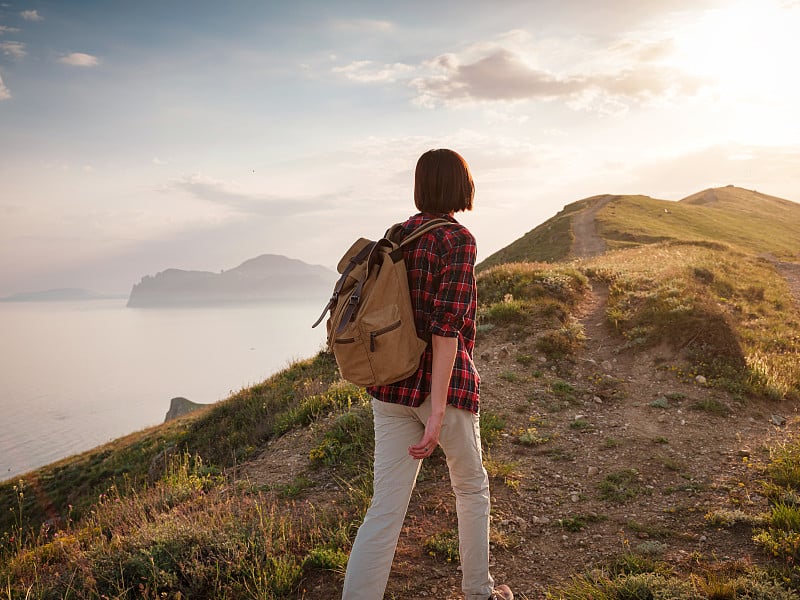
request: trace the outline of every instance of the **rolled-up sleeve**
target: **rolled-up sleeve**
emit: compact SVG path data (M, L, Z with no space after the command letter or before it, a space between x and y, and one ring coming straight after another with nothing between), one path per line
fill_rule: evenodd
M433 300L433 308L429 324L429 334L445 337L457 337L464 326L465 318L468 318L475 302L475 291L474 268L476 250L474 244L454 244L450 243L444 246L445 252L438 262L441 267L438 275L439 285Z

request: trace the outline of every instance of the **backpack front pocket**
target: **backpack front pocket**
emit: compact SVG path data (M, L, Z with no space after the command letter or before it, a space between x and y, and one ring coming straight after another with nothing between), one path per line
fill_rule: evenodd
M401 327L402 323L399 319L397 321L385 327L369 332L370 348L370 352L376 352L376 342L379 337L387 334Z
M374 385L374 376L368 356L367 342L361 335L336 338L333 343L333 352L342 375L346 379L358 385L366 386Z

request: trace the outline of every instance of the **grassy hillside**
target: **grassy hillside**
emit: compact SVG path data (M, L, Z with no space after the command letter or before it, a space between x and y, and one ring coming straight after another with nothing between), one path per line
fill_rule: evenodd
M565 206L558 214L535 228L517 240L483 260L478 266L478 271L501 264L514 262L531 261L554 262L565 259L569 256L572 243L571 223L573 215L582 210L589 208L603 196L599 196L578 201Z
M769 253L779 258L796 259L800 254L800 204L733 187L707 190L676 203L639 196L622 196L608 204L598 215L599 233L612 248L668 240L712 240L722 242L751 253Z
M482 376L481 431L493 492L492 568L525 599L576 600L663 598L681 600L800 599L800 420L791 416L800 397L800 308L765 252L787 259L797 252L794 204L722 187L674 203L641 197L594 197L569 205L545 228L536 228L505 255L509 263L484 264L479 275L479 333L475 359ZM323 352L196 414L137 433L0 485L0 599L91 598L301 598L326 600L338 597L350 546L371 494L372 413L365 392L339 380L332 358ZM422 467L387 593L391 598L460 597L454 509L444 457L438 452ZM598 209L599 231L611 250L589 258L570 260L572 219L582 210ZM759 215L747 214L758 201Z
M729 186L702 191L677 202L650 198L642 195L596 196L569 204L556 215L486 259L479 266L479 270L504 263L526 261L555 262L575 257L571 254L574 238L574 220L580 213L591 209L601 202L608 202L596 213L597 232L608 248L613 249L667 241L719 241L746 252L759 254L768 253L780 259L793 260L800 258L800 204L748 190Z

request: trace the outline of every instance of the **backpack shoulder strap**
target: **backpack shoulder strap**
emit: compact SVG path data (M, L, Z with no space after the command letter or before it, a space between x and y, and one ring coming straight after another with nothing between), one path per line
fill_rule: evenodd
M453 224L452 222L446 219L439 218L433 219L419 226L406 236L399 244L401 247L421 237L432 230L444 225ZM389 231L391 232L397 226L395 226Z

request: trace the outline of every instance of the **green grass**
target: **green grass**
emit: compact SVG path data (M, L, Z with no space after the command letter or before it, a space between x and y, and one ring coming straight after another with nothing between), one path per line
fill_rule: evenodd
M579 418L581 419L576 419L570 422L570 428L579 431L583 431L591 429L592 425L588 420L584 418Z
M541 301L542 311L555 312L554 300L568 306L573 306L580 300L588 289L588 281L585 275L573 267L546 265L535 263L515 263L496 266L481 273L477 278L478 291L480 300L489 305L501 302L518 301Z
M163 477L152 485L129 494L115 488L99 498L88 515L53 532L44 529L13 540L5 538L0 569L4 598L69 598L210 597L230 600L246 597L283 599L296 593L304 579L317 570L341 571L345 563L351 515L332 506L319 508L278 502L276 498L231 485L221 477L206 474L202 460L187 453L173 457Z
M719 416L727 416L731 412L729 407L716 398L705 398L705 399L697 401L691 404L690 407L694 410L706 412Z
M512 335L529 335L530 330L539 332L534 343L536 349L551 359L561 359L574 355L582 346L585 340L583 328L572 312L589 290L587 278L580 271L568 266L556 266L537 263L501 264L484 271L477 277L479 304L478 321L482 332L499 330ZM517 361L524 365L530 365L534 360L534 355L521 353L517 357Z
M482 272L494 266L510 263L535 261L542 262L556 262L567 258L571 250L572 241L571 224L572 214L584 206L579 203L575 203L565 208L553 218L535 228L507 246L491 255L478 264L476 270Z
M498 460L494 458L488 452L484 458L484 465L489 476L493 478L501 479L505 486L514 490L518 490L520 485L521 475L519 469L519 463L515 461Z
M793 492L800 492L800 438L794 436L769 448L769 462L765 469L769 484L780 489ZM775 497L775 494L770 493L770 497Z
M548 593L546 597L550 600L652 600L658 599L681 600L738 600L743 599L776 600L797 600L798 596L778 582L772 580L768 573L752 569L750 574L742 576L721 576L699 573L691 578L666 575L651 572L610 577L606 575L575 577L572 582Z
M523 378L519 374L512 371L504 371L500 373L499 378L507 382L512 383L519 383L523 381Z
M554 380L549 385L551 393L556 397L572 402L576 401L577 390L573 385L563 380Z
M447 562L458 562L460 558L458 535L457 530L452 529L432 535L425 540L423 547L426 553L433 558Z
M771 505L769 513L765 516L763 528L759 529L753 538L756 543L775 558L785 561L786 567L794 581L800 581L800 505L798 494L800 490L800 439L793 436L770 448L770 459L764 470L765 478L762 483L763 492L770 500Z
M499 438L506 427L505 420L497 414L487 411L482 411L480 417L480 432L482 445L484 449L490 448Z
M594 514L590 514L586 515L577 515L569 517L565 517L557 521L560 526L565 530L571 532L578 532L588 528L590 524L604 521L608 518L606 516Z
M738 509L717 509L708 512L704 517L706 522L709 526L716 527L730 528L740 524L751 526L762 526L766 522L763 516L750 514Z
M654 400L649 403L650 407L662 409L666 409L670 408L668 399L664 396L660 396Z
M641 484L639 474L636 469L622 469L609 474L598 484L599 497L604 500L616 503L626 503L645 491L645 487Z
M547 443L553 440L555 436L554 434L544 434L540 433L537 427L529 427L521 430L517 435L517 440L521 445L528 446L539 446Z
M583 345L586 339L582 324L576 319L571 317L560 327L544 332L538 336L535 342L535 348L551 359L558 359L570 356L576 353Z
M276 437L284 434L292 429L305 426L322 417L338 411L347 410L355 403L367 401L367 395L364 390L346 382L340 382L331 386L323 393L314 395L301 399L297 405L275 416L272 431Z
M310 451L309 457L312 463L320 463L327 466L342 466L348 474L363 471L366 464L371 460L374 441L372 412L369 404L365 400L360 406L351 408L337 417L330 428L326 430L319 444Z
M597 219L600 234L610 245L619 247L632 244L646 244L666 240L692 241L697 240L708 240L731 245L756 254L768 252L783 257L797 256L797 224L800 220L800 206L786 201L776 201L768 197L737 188L723 188L717 193L719 200L713 203L703 204L657 200L643 196L622 196L600 211Z

